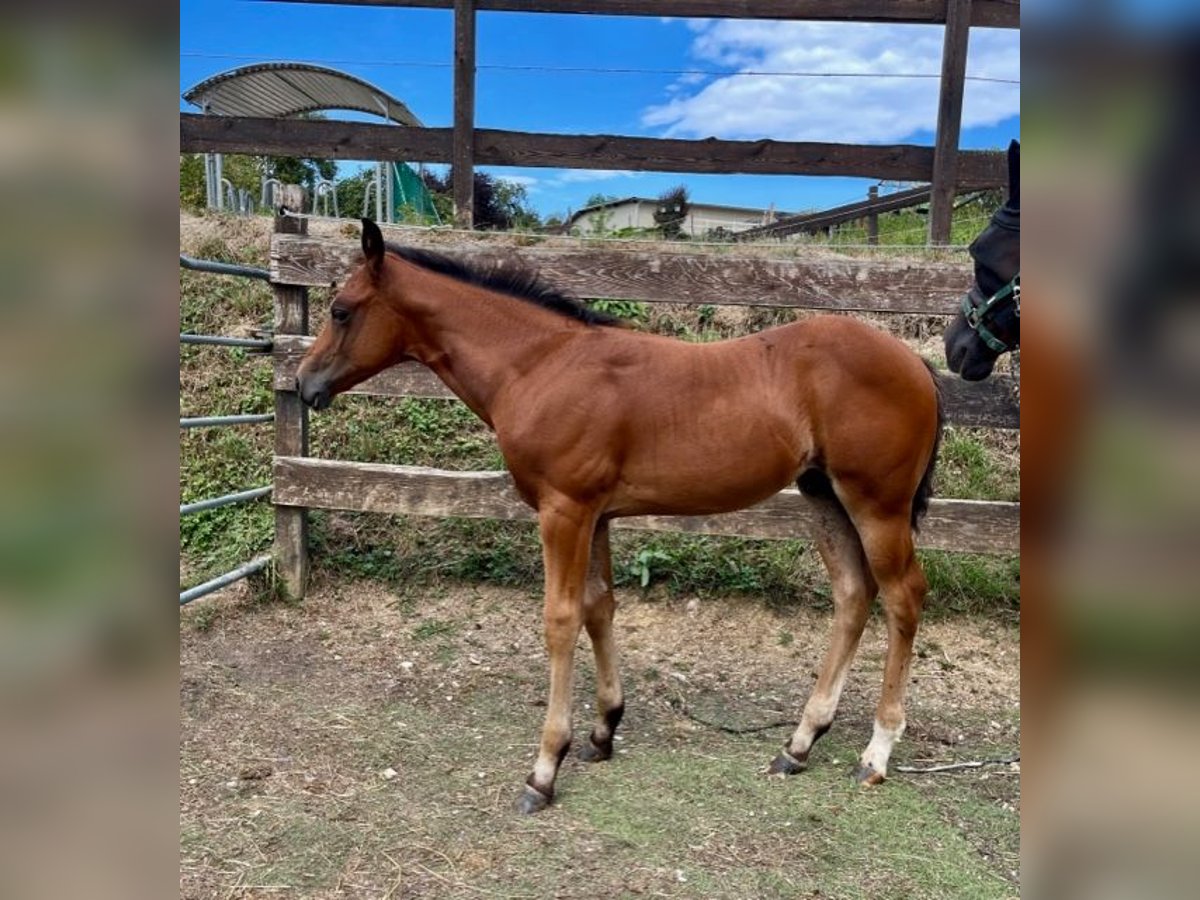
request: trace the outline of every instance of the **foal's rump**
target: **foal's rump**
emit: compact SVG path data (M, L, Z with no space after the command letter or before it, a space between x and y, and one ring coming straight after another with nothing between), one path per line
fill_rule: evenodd
M829 477L841 493L861 496L880 512L909 511L914 516L927 505L931 476L942 424L941 404L936 379L928 365L901 341L860 321L848 317L824 316L798 323L789 338L797 343L806 362L798 376L804 383L804 400L812 422L815 447L809 466ZM819 490L817 480L809 478L809 488Z

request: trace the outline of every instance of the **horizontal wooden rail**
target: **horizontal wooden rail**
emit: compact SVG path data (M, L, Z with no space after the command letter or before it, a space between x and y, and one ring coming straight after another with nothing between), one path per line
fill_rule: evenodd
M970 383L955 377L943 377L941 381L947 421L953 425L1015 429L1020 428L1020 409L1016 398L1015 381L1009 376L995 375L985 381ZM428 369L416 363L403 363L387 370L352 389L349 393L376 396L407 396L425 398L454 398L453 393ZM295 336L278 336L275 343L274 390L294 390L297 369L300 361L313 339Z
M802 232L809 232L860 219L870 214L876 215L903 209L929 201L932 193L931 186L927 185L868 199L821 211L784 217L772 223L734 234L734 240L747 241L768 237L781 237Z
M482 11L704 18L734 18L911 23L943 23L946 18L946 0L475 0L476 9ZM975 0L971 23L976 26L1018 28L1020 24L1020 0ZM453 0L273 0L273 2L322 3L341 5L384 7L453 8Z
M479 165L677 172L851 176L907 181L928 181L932 179L934 148L915 145L862 145L774 141L684 140L602 135L567 135L476 129L473 161ZM354 160L410 160L441 163L452 163L452 128L418 128L335 120L258 118L180 113L180 152L212 152ZM964 187L993 187L1007 184L1006 155L989 151L960 151L957 183Z
M455 472L426 468L276 456L274 464L275 502L293 506L400 514L531 521L535 514L517 495L506 472ZM987 553L1010 553L1019 551L1019 503L934 499L918 537L919 546L930 549ZM652 516L615 520L614 526L641 530L666 531L772 539L807 539L812 516L806 500L794 489L788 489L749 509L720 515L680 517Z
M515 259L538 270L547 282L583 300L602 298L699 305L741 305L944 315L950 313L974 276L964 254L962 262L934 262L899 259L817 255L802 260L730 255L723 253L676 253L607 247L503 247L473 240L448 243L443 236L412 231L403 236L405 244L427 247L465 261ZM326 287L340 280L362 259L357 242L286 235L273 236L269 266L273 283Z

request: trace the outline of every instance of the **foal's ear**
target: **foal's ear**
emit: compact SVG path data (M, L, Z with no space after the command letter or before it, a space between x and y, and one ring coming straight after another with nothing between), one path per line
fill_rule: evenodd
M1020 209L1020 143L1015 140L1011 140L1008 150L1009 187L1009 197L1008 204L1016 209Z
M381 232L375 222L363 217L362 222L363 229L362 234L362 249L366 262L373 274L377 274L381 271L385 249L385 243Z

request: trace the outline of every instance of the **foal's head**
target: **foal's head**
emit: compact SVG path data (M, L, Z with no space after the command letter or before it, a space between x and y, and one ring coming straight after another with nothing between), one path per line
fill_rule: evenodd
M990 374L999 355L1020 345L1020 237L1019 144L1013 140L1008 151L1009 175L1009 200L993 216L991 222L970 246L969 251L975 263L975 282L963 299L960 311L945 334L944 343L949 368L968 381L982 380Z
M405 348L410 346L409 324L389 298L389 291L395 287L389 284L383 236L375 223L364 218L362 237L363 263L356 268L332 300L327 322L299 365L297 388L304 403L316 409L327 408L335 395L346 390L406 358Z

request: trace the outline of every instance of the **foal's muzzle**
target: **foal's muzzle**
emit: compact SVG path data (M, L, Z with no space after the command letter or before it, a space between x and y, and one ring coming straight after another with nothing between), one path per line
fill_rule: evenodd
M315 410L324 410L330 406L332 399L332 394L328 383L325 379L317 377L302 378L298 376L296 380L296 389L305 405Z

